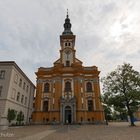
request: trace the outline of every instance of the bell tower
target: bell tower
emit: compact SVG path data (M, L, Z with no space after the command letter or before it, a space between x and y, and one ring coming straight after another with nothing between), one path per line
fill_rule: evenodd
M36 73L37 79L36 90L35 105L35 109L33 113L32 118L33 122L37 124L51 124L52 122L56 122L64 124L73 123L71 124L85 123L92 124L98 122L104 122L104 114L101 102L100 101L100 95L99 74L100 72L96 66L83 66L81 61L76 57L75 41L76 37L71 30L72 26L69 16L68 10L66 16L64 23L64 29L60 37L60 57L54 62L54 66L50 67L40 67Z
M64 64L65 67L71 67L72 64L75 63L75 48L74 50L75 44L75 35L73 35L73 32L71 30L72 25L71 25L68 13L68 9L67 12L67 13L64 25L64 31L63 31L61 36L60 34L60 44L61 48L60 53L60 60L62 64Z

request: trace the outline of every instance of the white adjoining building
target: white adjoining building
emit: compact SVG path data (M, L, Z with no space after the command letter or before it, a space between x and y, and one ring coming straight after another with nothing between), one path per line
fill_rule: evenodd
M30 121L33 109L33 103L35 87L34 85L25 74L18 66L14 61L0 61L0 125L2 126L8 124L7 118L8 108L16 110L17 112L22 111L24 114L24 122L26 125Z

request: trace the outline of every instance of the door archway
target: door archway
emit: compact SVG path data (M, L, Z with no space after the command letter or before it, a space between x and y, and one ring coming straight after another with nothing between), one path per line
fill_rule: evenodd
M72 114L71 107L70 106L66 106L65 109L65 123L71 123L72 121Z

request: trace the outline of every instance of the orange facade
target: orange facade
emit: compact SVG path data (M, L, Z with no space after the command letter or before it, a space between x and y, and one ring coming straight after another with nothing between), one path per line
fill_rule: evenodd
M82 66L82 62L76 58L75 53L76 52L75 47L75 37L71 30L71 24L69 18L67 14L64 25L64 30L60 38L60 47L61 45L60 54L60 58L54 62L54 67L40 67L36 73L37 77L37 82L35 102L35 110L32 115L32 119L34 123L48 123L55 122L64 124L67 123L85 123L104 122L104 114L102 105L100 101L100 95L99 74L100 72L96 66L86 67Z

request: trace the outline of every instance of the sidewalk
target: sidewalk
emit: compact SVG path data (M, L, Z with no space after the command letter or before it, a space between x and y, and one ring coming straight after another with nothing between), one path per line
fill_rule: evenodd
M38 125L19 127L12 127L7 130L3 131L0 131L0 140L140 140L140 122L136 122L137 127L130 127L128 122L111 122L113 123L109 123L109 125L57 125L53 126L45 125ZM5 137L4 135L5 133Z

